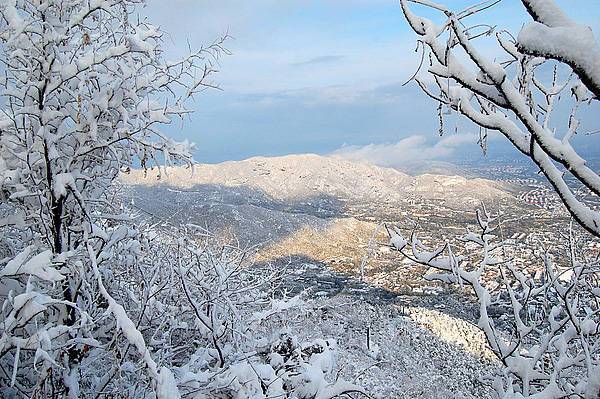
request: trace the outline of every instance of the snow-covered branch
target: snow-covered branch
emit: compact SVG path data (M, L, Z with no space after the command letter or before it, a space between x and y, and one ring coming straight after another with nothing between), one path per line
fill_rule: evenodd
M113 292L113 275L120 266L136 264L134 258L141 255L134 227L115 224L116 219L103 216L123 214L109 187L117 175L139 162L144 168L177 163L193 164L191 143L175 142L161 133L160 126L187 115L186 100L205 87L215 86L210 82L218 57L225 51L222 39L175 62L167 63L162 58L162 33L147 21L133 18L140 0L62 0L47 2L16 0L0 2L0 47L3 76L0 80L0 94L3 98L0 116L0 193L4 212L15 214L2 220L2 243L9 249L0 263L0 297L4 303L0 329L0 387L10 387L24 397L35 395L79 397L82 391L90 392L94 389L82 377L81 364L98 348L108 349L115 344L105 341L107 335L124 336L143 362L151 387L159 397L172 378L171 372L160 368L161 362L152 356L143 331L136 326L126 306Z
M571 232L563 248L545 249L540 268L527 271L518 269L508 254L507 244L498 241L495 232L499 222L484 209L477 213L479 232L467 232L459 241L463 244L458 249L447 243L435 250L428 249L414 233L407 240L398 228L389 228L390 245L402 255L419 264L430 267L434 272L427 274L427 278L471 287L479 303L479 326L484 333L490 347L504 366L501 375L495 376L493 386L499 398L548 398L573 397L596 398L600 393L600 292L598 277L600 268L599 260L579 250Z
M600 178L571 143L581 124L577 116L580 108L587 104L597 105L600 81L600 50L589 27L577 24L568 18L552 0L522 0L535 21L524 26L517 38L504 31L495 32L495 37L499 50L506 57L505 61L489 58L482 53L476 44L477 38L494 34L494 28L488 28L484 35L473 32L465 23L466 16L489 8L496 2L485 2L477 7L455 13L440 5L433 5L421 1L401 0L402 9L411 27L420 37L420 41L429 51L431 65L428 70L440 94L435 94L420 76L416 78L418 84L431 97L449 109L458 111L483 129L492 129L500 132L522 153L533 161L551 184L573 217L587 230L596 236L600 236L600 214L577 196L575 188L566 183L565 174L569 173L595 196L600 195ZM573 96L572 111L561 128L565 131L560 135L551 120L559 100L570 89ZM445 22L439 25L412 12L410 2L428 6L443 12ZM563 82L559 82L560 64L570 67L572 73ZM551 79L544 78L555 62Z

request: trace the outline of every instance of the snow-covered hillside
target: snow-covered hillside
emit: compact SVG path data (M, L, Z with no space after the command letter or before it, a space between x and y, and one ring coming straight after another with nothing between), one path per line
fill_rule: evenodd
M420 223L424 230L440 237L447 233L439 226L464 228L466 221L471 221L473 209L482 203L515 203L510 186L489 180L430 174L411 176L393 169L328 157L308 154L268 158L263 157L208 165L196 165L194 172L187 168L170 168L157 179L157 169L146 174L136 169L121 176L127 199L139 213L140 219L164 225L193 224L225 239L256 249L258 261L288 263L290 256L325 264L335 270L356 276L366 256L366 279L385 287L409 292L421 285L410 271L397 272L397 257L376 246L369 249L369 242L386 242L385 229L376 227L383 222L394 223L412 221Z
M436 197L440 190L444 191L446 198L459 195L464 199L464 194L468 193L465 204L474 200L478 201L509 197L509 187L493 181L482 179L468 179L456 176L438 175L411 176L394 169L380 167L365 163L347 161L342 159L311 154L276 157L258 157L240 161L233 161L216 164L200 164L195 167L193 172L188 168L170 168L157 179L158 172L149 172L146 177L141 170L135 170L121 178L126 183L152 186L161 185L189 189L210 185L229 187L244 187L259 191L274 200L292 201L305 200L315 197L330 197L350 201L382 200L389 201L399 201L414 195L424 199Z
M478 379L493 366L482 336L471 322L475 317L472 309L461 305L456 293L446 290L438 283L426 282L419 277L424 269L417 267L408 268L382 244L387 240L385 229L377 227L381 221L399 222L406 216L429 224L439 220L459 222L467 218L475 205L481 202L514 201L510 186L487 180L431 174L411 176L397 170L315 155L292 155L275 158L258 158L212 165L197 165L193 173L187 168L171 168L157 180L157 170L144 173L136 170L121 177L124 195L142 220L167 227L190 223L254 250L255 269L275 267L286 271L280 288L292 295L305 291L311 299L305 311L290 320L296 331L307 340L321 335L338 340L340 375L346 380L356 380L375 397L461 397L476 398L487 394L488 388ZM365 265L364 283L359 281L361 263ZM369 332L371 350L366 347L366 328ZM432 389L431 379L444 390ZM454 370L458 363L463 372Z

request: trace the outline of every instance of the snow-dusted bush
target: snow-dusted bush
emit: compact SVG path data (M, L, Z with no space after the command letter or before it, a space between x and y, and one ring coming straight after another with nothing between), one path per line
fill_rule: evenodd
M341 382L332 381L336 354L335 342L322 340L301 343L285 328L287 311L301 309L303 302L300 297L274 300L272 286L278 284L279 273L266 269L256 270L247 267L247 253L229 245L218 244L213 239L196 242L185 237L194 236L191 231L178 231L174 239L166 232L145 231L141 233L120 226L124 234L133 234L139 244L139 255L130 259L127 251L118 250L111 254L113 265L103 273L113 299L134 323L120 333L117 319L106 318L106 306L99 304L95 317L106 319L102 325L106 332L97 336L95 345L88 343L79 365L80 391L87 397L94 397L99 393L144 398L155 394L151 377L145 370L147 361L136 350L138 345L145 345L149 356L162 368L170 370L173 380L156 388L156 396L169 398L183 396L199 398L265 398L269 397L328 398L345 390L361 391L357 387Z
M484 1L457 13L440 4L425 0L401 0L402 10L411 27L419 36L418 44L422 51L422 64L429 62L428 76L437 89L433 91L427 80L420 76L415 79L424 92L439 103L439 117L442 122L446 109L455 110L480 127L482 145L486 145L488 129L500 132L522 153L536 164L558 194L575 220L591 233L600 237L600 212L582 201L576 187L567 183L566 174L574 177L585 190L585 194L600 195L600 176L590 167L571 143L581 124L577 112L586 105L597 105L600 98L600 49L590 28L571 19L551 0L520 0L534 21L524 25L517 37L504 30L497 30L493 23L467 23L470 16L494 9L499 0ZM409 3L418 3L440 12L445 21L439 25L428 19L414 14ZM477 41L495 35L499 54L487 56L488 45L477 46ZM573 96L571 113L563 113L559 103L570 92ZM564 75L562 82L558 75Z
M553 398L576 397L594 399L600 397L600 264L598 258L579 250L572 234L566 238L564 247L542 249L541 265L537 272L519 270L515 265L506 244L496 238L497 221L485 209L477 214L480 231L470 232L460 238L461 250L449 244L433 249L427 248L413 232L407 240L398 228L389 228L390 244L404 256L419 264L429 266L433 272L425 278L471 287L479 303L479 327L485 334L489 346L503 364L502 374L493 377L493 386L498 398Z
M137 158L143 168L180 162L192 165L191 144L172 141L160 132L159 126L189 113L184 101L210 84L213 64L223 49L220 41L173 63L162 60L161 32L135 13L142 0L12 0L0 2L0 47L4 74L0 81L3 108L0 117L0 244L0 297L3 305L0 323L0 395L4 397L57 397L204 398L262 398L267 397L330 398L345 390L361 390L343 382L327 383L336 346L327 340L301 344L281 332L282 322L275 322L294 302L270 300L270 276L258 276L243 268L244 253L236 248L189 239L186 231L169 232L137 227L130 220L111 186L118 173L127 172Z
M134 231L117 223L121 217L108 196L111 181L138 157L144 167L161 159L166 163L191 161L190 144L173 142L161 134L157 127L187 113L184 101L207 84L206 79L213 71L211 64L220 51L220 43L192 54L179 62L167 63L161 59L161 32L145 21L130 18L141 0L57 0L44 2L16 0L0 2L0 42L3 76L0 80L3 108L0 117L0 188L7 213L1 222L6 255L2 261L0 293L4 301L0 345L0 380L3 387L10 386L18 395L61 396L79 397L83 370L79 367L92 348L97 347L107 335L123 334L142 359L152 386L158 391L171 384L173 374L157 365L134 322L111 292L113 265L135 266L142 247ZM109 330L113 322L118 328Z

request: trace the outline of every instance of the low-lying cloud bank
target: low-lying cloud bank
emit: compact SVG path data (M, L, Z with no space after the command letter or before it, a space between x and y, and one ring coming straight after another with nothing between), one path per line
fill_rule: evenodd
M461 133L448 135L441 138L435 142L422 135L413 135L391 144L370 144L363 146L349 145L345 145L330 154L332 156L354 161L362 161L371 163L379 166L394 167L401 167L413 163L423 161L443 160L448 158L455 154L456 150L460 147L468 144L473 145L477 143L478 136L471 133Z

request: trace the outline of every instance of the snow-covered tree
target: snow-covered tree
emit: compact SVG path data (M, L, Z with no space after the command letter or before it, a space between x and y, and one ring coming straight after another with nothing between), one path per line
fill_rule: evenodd
M221 40L174 63L163 60L162 32L136 13L144 0L0 0L0 46L2 111L0 118L0 297L3 306L0 321L0 397L80 398L119 397L138 398L254 398L283 397L328 399L345 392L363 392L360 388L333 379L334 342L325 340L302 343L283 330L286 310L300 304L298 297L292 301L274 300L269 286L274 276L254 273L244 267L245 253L236 248L198 238L197 232L160 230L134 224L112 181L121 173L126 173L138 161L146 171L166 173L162 166L183 163L193 167L190 143L176 143L161 133L160 126L189 114L184 102L211 84L214 63L224 50Z
M591 195L600 196L600 177L589 165L572 143L573 136L577 133L581 123L578 119L578 111L585 105L597 105L600 98L600 49L591 28L569 18L553 0L521 0L533 20L525 25L516 37L504 30L497 30L493 24L478 23L471 26L467 22L469 17L492 8L499 0L481 2L460 12L454 12L442 5L426 0L401 0L401 7L410 26L418 35L423 61L429 60L428 75L433 83L421 76L414 78L420 87L440 104L440 119L443 120L444 108L456 110L481 128L482 144L486 145L487 129L499 131L523 154L533 161L551 184L572 216L588 231L596 236L600 236L600 212L582 200L577 187L567 183L566 175L573 176ZM409 3L415 3L440 11L445 21L439 25L414 13ZM487 50L477 45L477 40L494 35L501 55L486 56ZM571 113L559 112L559 99L570 91L573 97ZM566 70L563 81L558 76Z
M158 394L173 379L169 371L158 367L134 323L113 296L106 281L115 262L134 266L141 247L135 232L114 222L121 218L110 197L109 186L115 177L139 159L143 168L157 163L191 162L191 144L174 142L160 132L159 126L188 113L184 101L211 83L207 80L214 71L212 64L222 49L220 42L191 54L176 63L162 60L161 31L135 15L139 0L53 0L49 1L9 0L0 2L0 40L3 75L0 79L2 110L0 117L0 188L3 202L2 239L5 249L0 271L3 308L0 344L0 386L11 386L23 396L38 395L80 397L80 363L90 348L103 344L100 338L106 328L105 318L110 317L143 359L145 368ZM31 363L21 367L25 359Z
M446 109L456 111L481 127L481 145L486 145L487 129L498 131L517 149L535 163L559 196L574 219L593 236L600 236L600 212L581 199L581 187L594 196L600 195L600 178L571 143L581 124L577 113L583 106L596 105L600 98L600 49L590 28L571 19L551 0L520 0L534 21L525 24L517 36L486 23L467 24L469 17L492 9L499 0L485 1L459 12L426 0L401 0L401 7L410 26L419 36L418 46L422 51L422 65L428 61L427 76L416 74L414 79L424 92L439 103L440 119L442 123ZM600 298L598 258L580 250L572 230L562 243L553 248L541 248L543 264L524 270L516 265L507 245L495 236L500 223L484 209L477 214L479 230L461 237L462 248L448 244L432 249L424 245L414 231L407 240L397 228L389 228L390 244L407 258L433 269L428 278L469 287L479 302L479 326L485 334L489 345L502 364L501 373L494 378L493 385L499 398L559 398L568 397L597 398L600 394ZM444 21L439 25L412 12L416 4L441 12ZM486 56L490 48L476 43L488 37L493 37L501 55ZM561 111L569 92L572 96L569 114ZM568 173L579 185L568 183Z
M469 232L460 238L460 247L448 243L433 249L426 246L420 241L414 230L408 240L397 227L388 228L391 246L403 256L431 269L426 278L469 287L479 302L479 327L484 333L490 348L502 364L501 372L492 378L491 383L498 398L574 398L597 399L600 395L600 264L598 258L580 249L571 230L564 241L565 245L552 248L542 248L541 268L533 264L527 272L516 266L514 256L508 244L498 239L502 224L484 209L477 212L478 230Z

